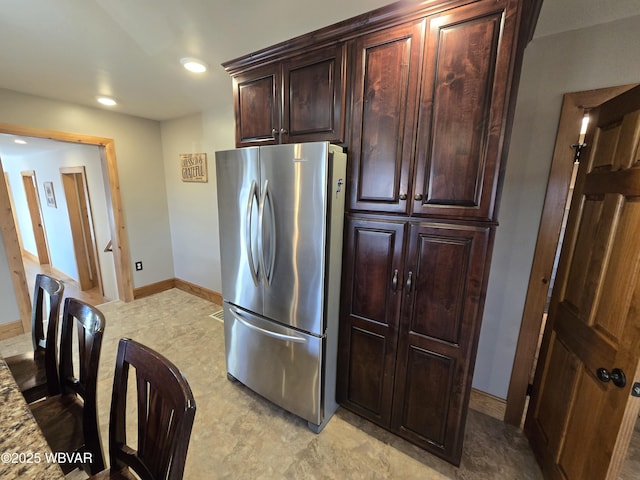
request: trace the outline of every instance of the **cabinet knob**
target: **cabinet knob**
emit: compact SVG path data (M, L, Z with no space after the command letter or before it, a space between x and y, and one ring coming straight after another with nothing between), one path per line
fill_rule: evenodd
M404 201L405 199L406 201L407 197L406 193L400 193L399 195L399 199Z
M397 291L398 281L398 271L399 270L395 269L393 274L392 281L392 289L395 293Z
M288 131L286 129L282 128L280 130L280 134L283 135L289 134L288 133Z
M423 197L423 195L419 193L415 195L414 199L417 201L422 201Z
M275 137L277 134L278 133L276 129L274 128L273 127L271 134L272 132L272 136Z

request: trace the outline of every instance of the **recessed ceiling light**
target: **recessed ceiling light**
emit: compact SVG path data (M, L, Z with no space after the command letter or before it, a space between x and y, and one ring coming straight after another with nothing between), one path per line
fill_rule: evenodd
M14 143L23 145L28 143L26 141L22 139L16 138L15 140L14 138Z
M97 101L103 105L108 106L113 106L117 105L117 102L113 99L109 97L101 96L97 96Z
M195 73L204 73L207 69L207 65L203 62L195 58L189 57L185 57L180 60L181 64L189 71Z

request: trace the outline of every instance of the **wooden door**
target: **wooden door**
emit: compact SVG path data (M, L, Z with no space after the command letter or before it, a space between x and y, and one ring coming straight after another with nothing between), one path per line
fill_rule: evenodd
M338 44L291 59L283 64L283 107L281 143L289 143L319 141L329 141L333 143L344 143L345 103L344 44Z
M61 176L66 200L67 208L72 236L74 253L77 267L79 283L82 291L89 290L95 287L101 287L101 280L97 257L97 251L90 203L84 167L66 167L61 169Z
M482 307L488 268L487 253L492 233L491 228L428 223L416 224L410 226L407 265L403 282L403 300L398 347L392 428L405 438L452 463L459 465L464 437L464 430L477 344L482 316Z
M580 166L558 269L525 428L533 449L547 478L570 480L617 479L640 408L640 370L640 246L640 86L604 104L594 113L591 124L596 125L587 136L588 152Z
M339 402L355 412L385 427L390 427L399 312L402 295L404 222L389 222L347 217L345 236L346 245L343 269L339 346L337 396Z
M351 117L351 135L348 180L349 195L348 206L351 210L403 213L408 213L408 197L410 193L410 171L416 120L416 102L423 48L424 20L399 26L359 37L354 44L354 65Z
M281 77L279 64L270 64L233 77L235 119L236 121L236 146L241 147L245 146L273 144L279 143L281 100Z
M429 18L421 96L414 196L411 203L413 213L420 216L473 218L491 220L493 216L506 125L504 108L510 94L511 54L515 48L516 4L511 0L482 0Z
M33 230L39 264L44 265L50 263L48 249L41 211L41 207L35 177L35 172L31 171L21 172L29 212Z

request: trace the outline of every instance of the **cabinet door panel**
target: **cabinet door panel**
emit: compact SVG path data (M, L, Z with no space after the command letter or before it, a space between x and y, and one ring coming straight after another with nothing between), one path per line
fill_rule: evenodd
M407 209L407 200L413 143L417 92L422 52L424 22L410 24L363 36L355 41L353 98L352 103L350 178L350 209L406 213Z
M245 146L273 144L277 143L277 137L273 131L279 131L280 96L278 91L280 82L279 66L269 65L237 76L233 80L236 123L236 146L241 147Z
M398 223L348 218L346 226L346 251L351 253L343 259L343 283L340 328L338 382L338 401L349 408L378 423L388 427L390 423L394 368L399 310L401 297L399 279L402 275L403 240L405 223Z
M438 448L443 448L446 440L448 409L454 383L456 362L454 358L449 357L411 346L407 354L407 378L403 394L404 398L401 423L402 428L413 435L427 439ZM432 388L434 384L442 387L436 389Z
M282 143L316 141L328 141L341 144L344 140L344 131L345 105L344 100L343 45L337 45L287 62L283 65L284 97L283 126L287 133L283 133Z
M477 342L482 315L482 301L486 285L487 254L492 233L489 227L481 227L428 224L412 224L409 233L409 247L405 277L412 276L411 287L405 287L399 334L394 404L393 429L413 442L457 465L460 460L466 415Z
M456 9L429 20L427 46L420 112L416 170L416 181L413 212L420 215L492 219L504 131L503 110L508 91L510 41L506 41L513 31L513 20L505 15L506 1L484 1Z

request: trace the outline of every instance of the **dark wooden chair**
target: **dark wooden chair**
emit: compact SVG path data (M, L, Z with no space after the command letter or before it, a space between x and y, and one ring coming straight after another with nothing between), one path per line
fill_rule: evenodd
M102 313L96 308L74 298L66 298L64 305L61 326L59 368L60 393L30 404L31 410L53 452L65 452L72 456L71 460L59 464L65 474L77 468L81 467L91 475L104 469L104 462L100 437L96 403L97 376L105 319ZM73 358L74 324L77 328L79 371L78 377L74 373Z
M46 396L59 393L57 350L57 335L59 319L60 304L63 294L64 286L59 280L43 274L37 274L35 282L31 319L33 351L4 358L26 401L30 403ZM46 336L44 324L46 301L47 297L49 306L47 319ZM52 381L47 383L48 377Z
M110 469L89 478L94 480L139 478L143 480L179 480L183 478L186 456L196 408L194 397L186 380L178 368L163 356L148 347L129 339L121 339L118 347L112 397L109 432ZM135 368L137 391L137 452L127 445L126 428L126 404L129 369L130 365ZM139 476L134 478L132 471Z

